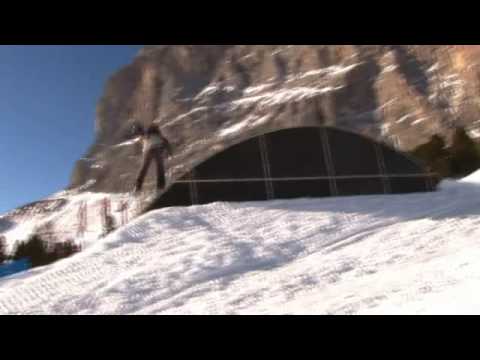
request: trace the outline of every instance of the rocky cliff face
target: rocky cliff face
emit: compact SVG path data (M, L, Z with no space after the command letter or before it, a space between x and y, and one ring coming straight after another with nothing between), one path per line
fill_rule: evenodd
M428 140L431 135L437 133L449 136L456 125L466 126L473 136L480 136L480 69L477 63L479 49L475 46L355 45L338 46L326 45L291 46L287 45L159 45L145 47L132 64L124 68L112 76L98 105L97 114L97 139L73 171L70 188L82 187L90 191L123 192L131 190L140 163L139 144L126 138L134 121L146 124L158 122L173 143L175 155L168 164L170 180L180 176L192 166L231 144L260 132L293 126L318 124L338 127L361 133L406 151ZM149 174L146 187L153 186L153 177Z

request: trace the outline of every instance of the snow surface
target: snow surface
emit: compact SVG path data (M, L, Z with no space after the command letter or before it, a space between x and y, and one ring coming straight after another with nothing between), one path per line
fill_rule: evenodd
M401 123L405 121L415 115L415 113L411 113L407 114L403 116L395 122L400 123Z
M382 74L385 73L393 72L394 71L398 69L398 66L396 65L387 65L389 66L385 66L382 70Z
M480 313L480 171L462 180L442 182L439 192L402 195L365 196L244 203L216 203L203 206L163 209L144 215L107 237L92 244L80 254L46 267L35 269L0 280L0 314L386 314L433 314Z
M344 75L363 64L364 63L357 63L349 65L335 65L302 73L289 76L288 81L292 81L302 79L313 76L318 76L335 77L339 76Z
M246 88L243 92L244 92L244 94L251 96L251 95L255 95L271 87L276 84L272 83L266 83L264 84L263 84Z
M340 86L334 87L328 86L320 88L316 87L312 87L298 86L300 87L295 87L266 92L262 94L254 96L248 96L231 102L233 109L247 105L257 104L262 107L267 107L284 103L296 102L322 94L336 91L343 88Z
M480 136L480 130L478 129L472 129L468 130L469 137L470 136L474 138L479 138Z
M436 63L427 69L427 73L431 73L439 69L439 67L440 67L438 62Z
M271 118L271 115L260 116L254 115L250 115L243 120L230 126L227 125L225 128L217 132L218 137L222 137L233 136L237 134L241 131L245 131L249 127L253 128L267 121Z
M212 84L212 85L205 87L195 98L195 100L198 100L204 97L210 96L220 90L220 85L216 84Z
M416 125L421 123L428 119L428 117L422 117L412 122L411 125Z
M113 146L114 148L119 147L121 147L130 146L135 144L141 142L141 138L139 137L120 143Z

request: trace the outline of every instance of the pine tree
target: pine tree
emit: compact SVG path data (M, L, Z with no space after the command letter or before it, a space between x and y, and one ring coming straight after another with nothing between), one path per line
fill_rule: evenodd
M53 257L56 261L70 256L80 251L79 247L71 240L61 243L56 243L54 247L53 253Z
M1 264L7 260L6 247L6 243L5 238L4 236L0 236L0 264Z
M14 252L13 259L18 260L27 259L33 267L48 265L62 259L70 256L80 251L80 247L78 246L71 240L61 243L56 243L51 246L37 234L33 236L26 242L18 244Z
M15 260L28 259L33 267L46 265L52 262L51 256L49 256L47 244L37 235L33 235L27 242L23 242L17 245L13 258Z
M480 167L480 156L477 150L477 145L468 135L464 128L458 127L455 132L452 140L452 144L449 150L452 158L452 171L454 176L464 176L476 170Z
M417 147L412 153L412 155L423 162L428 170L435 172L442 177L447 177L451 175L451 162L450 155L446 147L446 144L444 139L438 135L433 135L430 140L430 141Z
M105 221L103 231L103 236L106 236L115 230L116 227L115 220L112 215L105 215Z

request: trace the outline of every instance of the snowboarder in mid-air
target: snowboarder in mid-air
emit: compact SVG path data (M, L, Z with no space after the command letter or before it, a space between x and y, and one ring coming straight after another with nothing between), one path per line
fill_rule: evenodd
M142 189L145 177L152 162L156 162L157 176L157 191L162 191L165 187L165 170L164 161L166 152L170 156L172 156L172 151L170 143L163 135L160 129L156 125L152 124L145 130L142 128L137 129L142 140L143 150L143 159L141 168L136 180L134 192L139 193Z

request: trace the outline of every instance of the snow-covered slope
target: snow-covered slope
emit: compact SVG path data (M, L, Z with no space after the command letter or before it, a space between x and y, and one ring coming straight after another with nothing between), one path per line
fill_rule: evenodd
M339 314L386 313L480 313L480 172L458 182L444 182L438 192L406 195L370 196L247 203L218 203L196 207L163 209L143 216L103 240L97 241L80 254L47 267L32 270L0 281L0 314L7 314Z
M0 227L0 234L6 241L7 249L10 253L18 243L28 240L34 234L53 234L52 242L60 241L73 240L82 247L88 246L99 239L103 233L103 202L107 200L111 209L110 213L117 227L135 217L141 210L143 202L150 197L145 196L136 198L128 194L117 194L82 192L75 193L63 191L53 195L37 204L31 206L31 209L23 214L14 212L0 217L7 225ZM43 202L56 200L64 201L64 205L59 210L51 211L45 211L42 207ZM83 206L85 210L84 219L80 219L80 211ZM83 220L85 229L79 231ZM120 212L123 204L125 210Z

